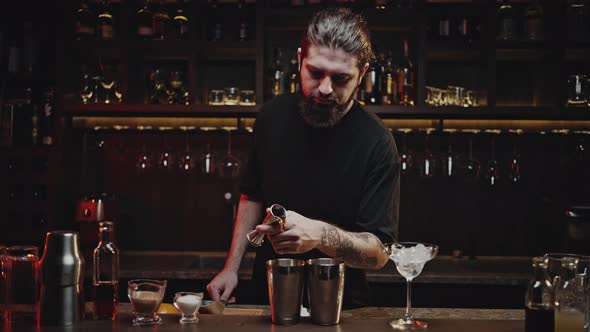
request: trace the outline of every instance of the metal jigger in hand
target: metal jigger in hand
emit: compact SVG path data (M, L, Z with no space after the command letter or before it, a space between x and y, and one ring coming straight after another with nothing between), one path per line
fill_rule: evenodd
M284 226L286 219L286 209L282 206L278 204L272 204L267 210L267 215L261 224L270 225L276 223L280 225L282 231L284 231ZM256 247L260 247L264 241L265 234L257 232L255 229L247 234L247 238L250 244Z

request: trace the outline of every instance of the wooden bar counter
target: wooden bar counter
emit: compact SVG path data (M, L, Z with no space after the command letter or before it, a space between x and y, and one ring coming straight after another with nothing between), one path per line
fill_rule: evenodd
M229 305L221 315L201 314L199 323L190 325L183 325L178 322L180 316L175 314L162 314L163 323L156 327L132 327L131 322L130 304L122 304L119 317L116 321L100 321L86 320L77 326L63 327L39 327L32 322L13 322L9 324L5 322L1 330L6 332L19 331L44 331L48 332L69 331L107 332L142 331L209 331L213 332L230 331L248 332L261 331L300 331L375 332L382 331L389 332L395 330L387 323L394 317L402 317L405 308L370 307L346 311L342 313L340 324L332 326L319 326L312 323L308 317L303 317L298 324L290 326L272 325L270 317L269 308L264 306ZM524 331L524 310L492 309L428 309L416 308L413 312L415 316L430 323L427 332L447 332L466 331L489 332L519 332Z

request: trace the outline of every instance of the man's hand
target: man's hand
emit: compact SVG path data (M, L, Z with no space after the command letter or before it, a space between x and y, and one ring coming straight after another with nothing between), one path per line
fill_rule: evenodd
M207 289L210 296L213 301L221 300L227 302L230 300L230 296L237 286L238 282L238 276L236 272L231 271L224 269L207 285Z
M279 254L295 254L307 252L317 247L320 243L322 228L325 224L324 222L307 218L293 211L287 211L284 227L285 231L281 232L279 223L268 225L259 225L255 228L259 232L266 234L274 249Z

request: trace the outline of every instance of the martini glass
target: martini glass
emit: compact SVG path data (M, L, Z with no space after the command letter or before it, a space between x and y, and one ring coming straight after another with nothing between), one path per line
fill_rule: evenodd
M391 244L388 249L389 257L395 264L397 271L406 279L407 285L407 300L406 311L404 317L390 321L390 325L396 329L418 329L427 328L428 324L422 321L416 320L411 314L411 281L420 274L426 262L434 258L438 252L438 246L432 244L413 242L400 242Z

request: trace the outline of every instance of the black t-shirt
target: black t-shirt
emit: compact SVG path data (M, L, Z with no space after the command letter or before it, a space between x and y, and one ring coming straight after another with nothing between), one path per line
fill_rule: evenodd
M261 202L264 208L276 203L309 218L321 220L349 231L374 233L384 243L397 240L399 200L399 157L393 137L378 117L362 108L356 101L350 110L334 128L313 128L305 122L298 110L299 95L289 95L276 98L264 105L255 122L253 148L241 182L241 192L253 200ZM268 301L265 262L270 259L284 257L304 259L327 256L316 249L301 255L277 255L266 240L262 247L257 249L253 275L255 302L264 303ZM344 307L349 308L367 305L368 292L364 270L347 268Z

